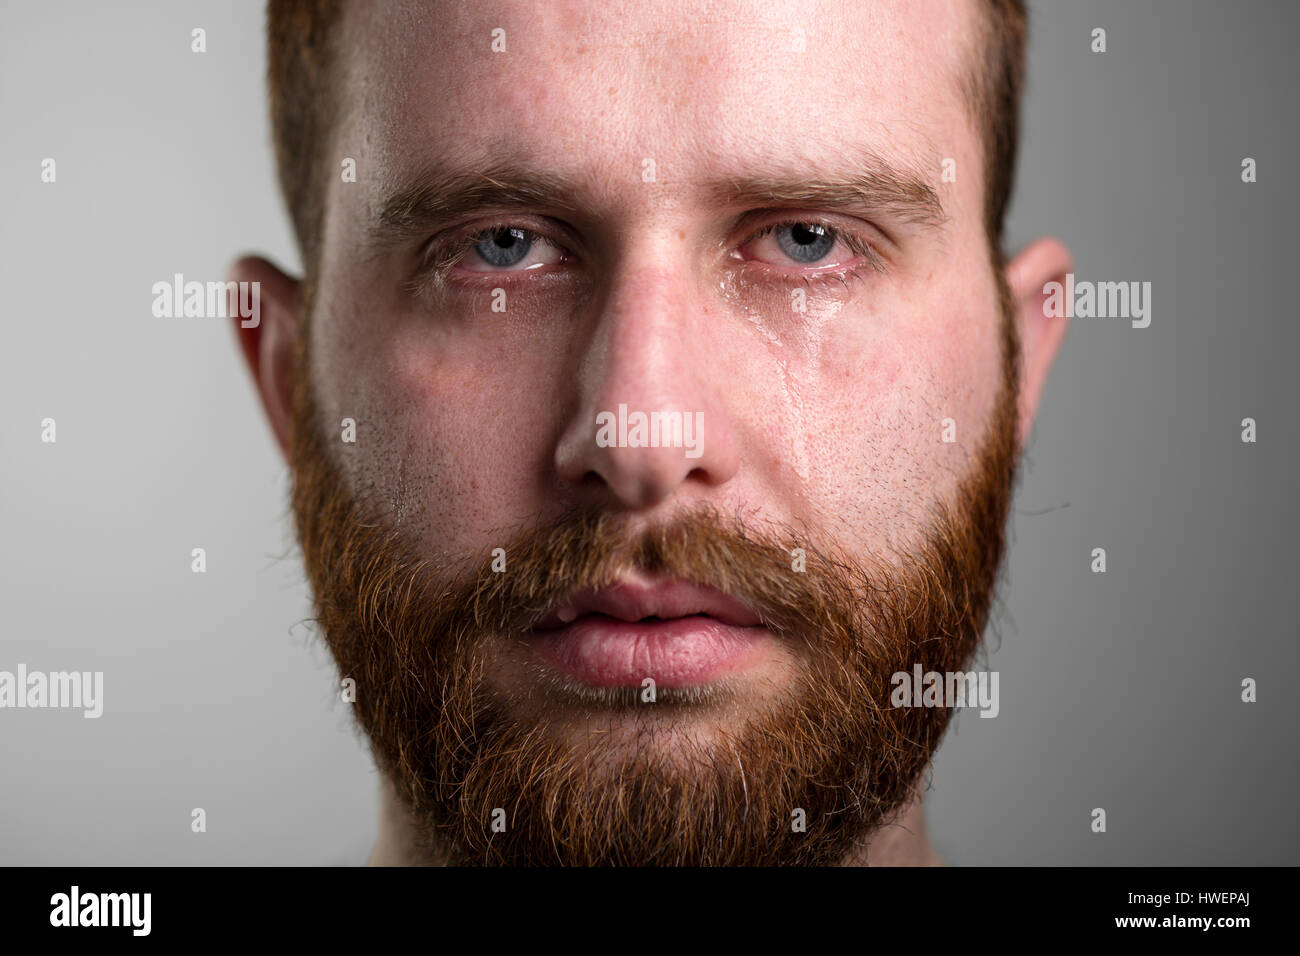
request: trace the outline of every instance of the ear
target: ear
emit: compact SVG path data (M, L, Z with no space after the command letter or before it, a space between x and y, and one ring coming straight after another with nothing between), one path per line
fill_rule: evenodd
M1066 274L1074 270L1071 254L1064 244L1054 238L1041 238L1028 245L1006 265L1005 273L1012 298L1014 318L1020 338L1022 355L1018 433L1019 446L1023 448L1032 431L1042 390L1054 359L1066 335L1069 316L1047 316L1043 306L1049 295L1043 288L1050 282L1064 283Z
M276 440L286 461L290 459L293 390L296 373L295 336L300 300L301 282L283 272L267 260L257 257L244 257L234 263L228 274L228 281L250 282L257 307L252 320L235 317L233 325L242 353L248 365Z

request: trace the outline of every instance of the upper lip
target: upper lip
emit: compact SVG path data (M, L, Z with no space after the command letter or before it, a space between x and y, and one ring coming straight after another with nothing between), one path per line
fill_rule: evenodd
M611 587L574 592L552 608L536 625L537 629L546 630L562 628L583 615L602 614L622 621L635 622L651 617L670 619L703 614L733 626L758 626L761 622L759 616L745 603L720 591L677 579L650 581L624 580Z

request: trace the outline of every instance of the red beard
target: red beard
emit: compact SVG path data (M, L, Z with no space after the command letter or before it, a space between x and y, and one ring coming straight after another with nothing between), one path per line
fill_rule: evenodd
M631 534L618 514L581 511L521 532L505 546L510 572L493 573L489 556L466 574L464 562L438 566L419 556L383 518L352 499L319 434L309 382L301 382L295 401L293 506L323 634L344 676L357 681L356 715L421 837L426 857L458 863L600 865L832 864L859 853L868 836L910 800L949 723L949 708L890 706L892 674L967 670L979 646L1000 564L1016 459L1017 344L1009 321L1005 324L1003 388L974 467L951 502L934 510L923 548L890 565L865 564L826 540L810 542L808 531L772 526L755 529L705 507L675 514L667 523ZM627 569L677 577L742 597L796 654L796 675L770 705L746 707L744 716L706 734L664 732L721 702L710 695L661 694L653 721L642 719L636 694L605 693L581 705L623 732L575 739L550 718L492 687L485 677L504 642L521 637L549 609L575 589L606 586ZM791 549L806 549L806 571L791 571Z

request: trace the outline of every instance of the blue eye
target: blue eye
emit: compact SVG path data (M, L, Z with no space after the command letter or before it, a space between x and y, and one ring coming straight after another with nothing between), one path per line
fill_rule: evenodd
M835 246L836 238L833 230L815 223L793 223L774 228L774 236L781 251L795 261L803 263L814 263L826 257Z
M473 249L485 264L503 268L517 265L527 256L532 246L532 240L524 229L513 228L501 228L490 231L474 245Z

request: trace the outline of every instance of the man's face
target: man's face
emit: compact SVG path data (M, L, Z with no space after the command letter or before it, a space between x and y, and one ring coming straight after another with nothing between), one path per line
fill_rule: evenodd
M342 29L346 104L336 119L335 163L356 159L356 182L333 175L305 337L295 435L295 506L325 632L346 676L360 676L358 710L384 768L428 831L464 858L708 862L836 859L902 802L940 737L948 715L889 712L890 672L963 667L973 652L987 609L1014 460L1016 378L983 222L983 155L963 80L975 57L978 12L960 3L800 3L652 6L640 3L351 6ZM685 434L645 448L629 415L680 412ZM811 834L789 834L793 811L812 810ZM494 830L493 808L504 807L508 830ZM342 440L344 418L356 421L356 442Z

